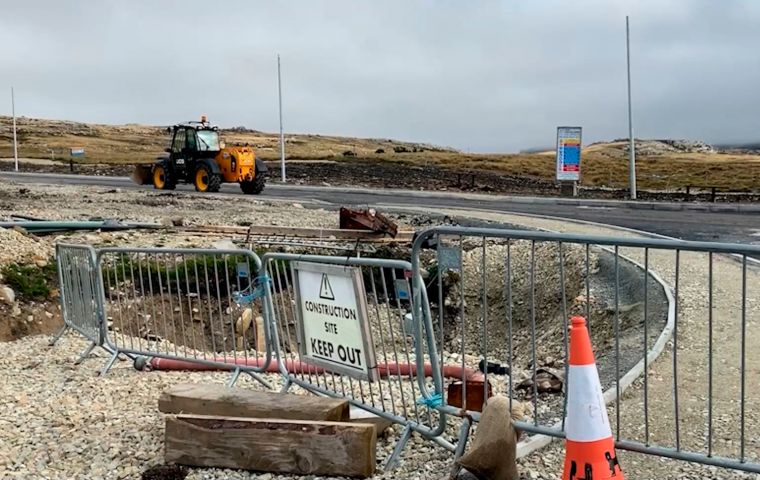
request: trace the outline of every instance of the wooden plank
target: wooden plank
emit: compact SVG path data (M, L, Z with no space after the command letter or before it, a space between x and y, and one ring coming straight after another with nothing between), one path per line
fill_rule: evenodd
M383 239L386 234L365 230L327 229L296 227L266 226L253 226L249 227L233 226L195 225L193 226L183 227L179 230L214 233L238 234L245 235L249 233L253 236L262 235L285 235L295 237L311 238L313 239L334 237L336 239ZM414 231L399 231L395 241L411 239L413 235Z
M351 405L350 410L350 423L365 423L374 425L376 429L376 435L379 437L383 435L385 431L392 425L391 421L367 411Z
M189 414L260 418L276 418L293 420L345 421L349 419L349 406L348 401L326 397L308 396L257 391L239 388L230 388L223 385L207 384L179 384L161 393L158 404L161 412L172 414Z
M303 475L366 477L373 475L376 466L376 442L375 427L369 424L255 419L181 415L176 417L167 416L165 434L165 462L191 466L229 468Z

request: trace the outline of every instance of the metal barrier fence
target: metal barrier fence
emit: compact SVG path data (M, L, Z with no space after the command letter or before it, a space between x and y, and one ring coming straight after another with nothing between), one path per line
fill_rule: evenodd
M414 243L411 261L269 253L260 258L248 250L107 248L97 251L87 246L58 245L57 250L64 324L92 341L82 358L98 345L112 353L106 372L120 353L233 370L232 385L242 371L267 384L259 374L277 368L285 380L284 392L294 387L339 398L406 427L387 465L393 466L413 431L461 454L472 422L481 416L467 391L478 378L485 399L492 393L508 395L515 415L525 416L516 426L532 435L532 444L564 436L568 317L579 313L587 318L618 449L760 473L760 420L753 412L760 411L760 390L747 387L757 384L760 351L746 347L760 340L760 331L750 328L760 317L760 272L751 257L760 256L760 247L714 243L632 239L493 229L441 227L420 232ZM295 261L360 268L379 378L359 380L323 366L310 365L301 358L292 265ZM458 445L445 440L461 424ZM455 398L448 394L453 385L460 389Z
M150 359L177 360L234 371L229 384L234 384L240 373L247 373L268 386L258 374L267 371L271 358L264 310L261 306L267 287L265 279L258 276L261 265L259 257L249 250L133 248L107 248L96 251L97 276L100 280L104 309L107 316L103 326L103 343L114 352ZM116 358L115 353L104 370L108 371Z
M432 326L440 357L439 369L453 360L484 371L483 397L490 384L494 392L510 396L513 414L526 416L515 425L525 432L557 438L564 437L568 317L577 314L586 316L618 449L752 472L760 472L760 418L749 414L760 407L760 391L746 386L757 385L760 351L746 348L760 339L760 332L746 328L760 316L760 272L748 257L760 255L760 247L717 243L635 239L479 228L438 227L422 232L415 240L412 256L413 301L416 318L429 306L422 293L429 292L435 319ZM439 412L478 421L480 414L467 406L467 392L462 394L464 405L451 405L445 388L422 391L443 399ZM462 451L469 423L465 420L457 451ZM653 362L672 338L672 347L657 363Z
M281 372L287 381L282 391L287 391L294 385L318 394L348 399L350 403L406 427L404 432L388 462L389 467L395 463L413 431L451 449L455 448L440 436L446 425L445 415L433 408L434 403L419 400L433 397L429 389L436 390L425 378L427 362L427 373L439 390L442 381L437 371L429 369L430 364L436 364L435 347L421 337L411 316L410 262L396 260L269 253L262 257L264 275L272 279L268 300L272 329L272 347L280 361ZM371 332L379 379L362 379L352 378L329 366L313 366L303 361L299 352L299 342L303 341L298 331L296 307L296 292L291 266L296 262L317 263L359 268L365 288L369 328Z
M96 261L96 252L91 246L79 245L57 244L56 249L56 257L64 326L54 337L49 344L53 346L67 330L73 329L91 342L75 363L81 363L95 347L104 347L103 340L102 322L104 311L97 274Z

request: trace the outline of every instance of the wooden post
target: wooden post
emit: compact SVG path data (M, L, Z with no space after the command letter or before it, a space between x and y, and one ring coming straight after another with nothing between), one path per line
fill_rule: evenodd
M255 330L256 348L258 352L266 352L266 341L264 329L264 321L262 316L257 316L255 319Z
M376 440L375 427L369 424L213 417L180 415L175 418L170 416L166 418L165 441L165 462L192 466L229 468L303 475L367 477L374 473L376 466Z
M223 385L179 384L162 393L158 401L159 411L171 414L190 414L261 418L277 418L293 420L349 421L349 405L347 401L333 398L264 392L238 388L229 388Z

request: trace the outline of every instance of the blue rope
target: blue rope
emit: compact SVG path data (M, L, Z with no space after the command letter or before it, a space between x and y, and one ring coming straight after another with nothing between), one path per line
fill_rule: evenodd
M430 408L435 408L443 404L442 394L438 393L429 398L421 397L415 402L420 405L424 405Z
M234 292L232 296L234 301L239 305L252 303L257 299L266 295L266 288L271 282L271 278L265 275L254 278L252 285L241 292ZM251 293L246 294L249 290Z

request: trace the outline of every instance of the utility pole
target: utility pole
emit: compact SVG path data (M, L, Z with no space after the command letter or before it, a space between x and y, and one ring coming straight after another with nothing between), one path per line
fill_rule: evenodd
M285 154L284 135L283 131L282 108L282 98L281 77L280 56L278 53L277 57L278 79L279 112L280 140L281 171L281 179L283 183L286 183Z
M14 89L12 86L11 89L12 106L13 140L14 155L15 165L15 171L18 172L19 168L18 160L17 137L16 125L15 108L15 100Z
M626 39L627 61L627 79L628 101L629 142L629 174L630 196L633 201L637 198L636 187L635 158L635 144L632 120L631 82L630 55L629 17L626 15Z

